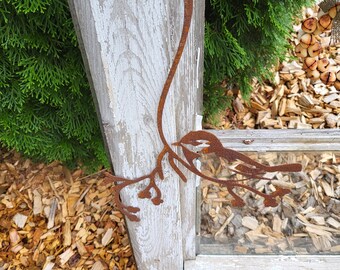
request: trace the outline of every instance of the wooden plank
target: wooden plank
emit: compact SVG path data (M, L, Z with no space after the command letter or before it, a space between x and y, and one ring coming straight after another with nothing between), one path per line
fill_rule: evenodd
M339 269L340 256L324 256L320 255L306 256L276 256L272 255L262 256L223 256L199 255L196 260L188 261L185 264L185 270L224 270L245 269L254 270L258 269L265 270L285 270L289 269L293 270L297 269L301 270L314 269L322 270L333 269Z
M116 175L128 178L135 178L149 173L155 166L157 156L163 146L157 132L156 116L158 100L179 42L183 19L183 0L152 1L116 0L89 1L69 0L69 2L82 44L85 62L91 77L103 130ZM139 215L141 221L137 223L127 222L136 261L139 269L182 269L184 257L192 257L192 245L193 231L189 229L193 221L193 214L186 213L181 216L180 199L190 209L194 209L193 189L187 197L180 197L180 179L171 169L167 162L162 162L166 179L159 184L164 202L159 206L154 206L150 201L136 199L141 187L131 186L123 191L121 195L123 203L141 208ZM199 98L188 91L196 88L191 83L198 84L195 80L201 73L201 63L193 62L199 53L197 48L202 41L195 41L196 34L190 34L190 40L180 65L181 72L175 78L165 105L164 122L165 134L169 142L175 142L187 130L193 129L194 116L199 106L190 104ZM202 7L195 10L196 17L203 16ZM188 232L189 236L184 238L184 253L181 234ZM204 1L195 1L195 7L203 6ZM174 93L180 86L181 92ZM184 221L182 233L182 216ZM201 29L198 35L203 35Z
M299 130L294 129L290 130L230 130L226 131L218 130L208 130L215 134L221 141L224 146L239 151L330 151L334 150L335 151L340 149L340 129L306 130Z
M193 129L202 129L200 118L196 116L193 112L198 113L202 113L203 63L204 9L205 0L194 1L194 11L190 34L188 40L188 45L181 60L177 74L178 77L181 77L185 79L178 78L179 85L174 85L176 92L176 96L181 97L183 103L179 103L175 110L176 116L177 135L180 138ZM183 245L184 259L194 259L196 256L196 193L196 176L181 166L183 173L190 177L186 183L180 181L181 209L182 229Z

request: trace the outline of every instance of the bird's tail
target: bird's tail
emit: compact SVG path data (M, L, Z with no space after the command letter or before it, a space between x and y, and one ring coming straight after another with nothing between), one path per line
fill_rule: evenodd
M302 165L297 163L292 163L290 164L285 164L272 166L268 166L267 169L268 172L273 172L277 171L282 172L300 172L302 169Z
M243 164L238 164L235 168L236 170L246 174L251 174L258 175L262 174L266 172L298 172L302 170L302 168L301 164L294 163L290 164L283 164L281 165L267 166L259 163L257 167L245 165Z

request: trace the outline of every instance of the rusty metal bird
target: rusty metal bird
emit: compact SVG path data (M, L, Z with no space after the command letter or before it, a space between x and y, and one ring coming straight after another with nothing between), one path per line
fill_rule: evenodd
M247 156L237 151L228 148L224 148L222 144L216 136L211 133L204 131L191 131L186 135L178 142L174 143L173 145L181 146L183 148L183 152L187 159L199 156L198 154L192 152L184 145L198 146L204 144L209 146L202 149L203 153L207 154L211 153L215 153L219 157L224 158L230 162L233 162L238 160L243 162L243 164L239 164L235 167L235 171L240 173L245 174L253 178L259 178L263 173L270 172L280 171L281 172L296 172L301 171L302 167L301 164L285 164L272 166L268 166L255 161Z
M181 147L184 155L189 165L190 166L186 166L190 171L203 178L220 184L226 186L229 192L234 197L233 206L242 206L246 203L232 190L236 187L242 187L249 190L254 193L263 197L265 206L276 206L277 204L275 197L281 197L290 192L290 190L284 189L278 187L276 191L270 194L265 194L247 185L240 183L240 180L224 180L210 177L203 174L195 166L194 160L202 156L200 154L192 151L188 146L199 146L203 144L208 145L208 147L203 148L202 152L206 154L213 153L217 156L225 159L229 162L234 162L236 161L241 162L234 168L230 170L245 177L242 181L253 179L266 179L263 175L267 172L273 172L277 171L284 172L299 172L302 168L301 164L294 163L271 166L265 165L258 162L241 153L231 149L225 148L223 146L216 136L211 133L204 131L191 131L179 141L172 144Z

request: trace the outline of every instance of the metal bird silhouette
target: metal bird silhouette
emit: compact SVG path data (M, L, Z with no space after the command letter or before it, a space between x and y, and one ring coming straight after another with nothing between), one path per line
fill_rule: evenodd
M234 199L231 203L236 206L242 206L246 203L232 190L236 187L239 187L247 189L254 193L263 197L265 206L277 206L276 196L282 197L291 191L277 187L276 191L270 194L265 194L253 188L242 183L238 180L224 180L207 176L203 174L194 166L194 159L201 157L201 153L196 153L190 150L187 146L197 146L205 142L210 146L204 149L207 153L216 153L218 156L223 157L230 161L238 160L242 162L234 168L234 171L245 176L244 180L255 179L263 179L263 173L275 171L292 172L301 170L301 165L297 164L290 164L274 166L268 166L261 164L238 152L231 149L224 148L216 136L206 131L192 131L186 134L179 142L172 144L181 147L185 158L180 157L170 146L163 131L163 112L165 103L169 92L170 86L174 76L185 46L189 31L193 9L193 0L184 0L184 21L181 36L177 50L167 78L164 84L162 92L159 100L157 114L157 127L158 133L163 144L163 149L158 155L155 168L149 174L133 179L129 179L106 173L106 180L103 185L113 184L114 200L117 208L132 221L139 221L139 217L135 214L141 210L137 207L125 205L120 199L120 191L130 185L136 184L142 181L148 181L148 185L143 190L138 193L138 197L150 199L156 205L163 203L161 191L157 185L156 179L164 180L162 164L163 159L167 158L170 166L179 176L186 183L187 178L178 165L180 164L196 175L213 182L226 186L230 194ZM151 190L153 190L155 195L153 197Z
M231 162L238 160L243 162L243 164L240 164L235 167L235 171L244 175L254 178L259 178L263 179L262 174L268 172L273 172L277 171L284 172L296 172L301 171L302 168L301 164L287 164L271 166L264 165L255 161L247 156L236 151L228 148L224 148L222 144L216 136L211 133L204 131L191 131L186 135L178 142L174 143L173 145L181 146L183 150L185 156L187 160L192 158L192 155L197 157L197 154L191 154L191 151L184 145L188 145L197 146L204 144L210 145L203 149L203 153L214 153L218 156L226 159Z
M233 169L230 170L245 177L242 181L245 181L251 179L267 179L262 176L267 172L273 172L277 171L284 172L299 172L302 168L301 164L294 163L290 164L285 164L273 166L268 166L260 163L237 151L223 147L223 146L216 136L211 133L204 131L191 131L179 141L172 144L181 147L184 155L189 164L190 168L186 167L197 175L203 178L220 184L226 186L229 192L234 197L233 206L244 206L244 202L238 195L233 192L233 187L242 187L251 191L258 195L262 196L265 200L264 202L265 206L277 206L276 196L282 197L291 191L287 189L277 188L276 191L271 194L265 194L251 187L244 184L239 184L240 180L224 180L213 178L203 174L196 167L194 161L195 159L200 157L201 155L190 150L186 145L197 146L204 144L209 145L201 151L205 154L215 153L217 157L221 157L231 162L239 161L240 163Z

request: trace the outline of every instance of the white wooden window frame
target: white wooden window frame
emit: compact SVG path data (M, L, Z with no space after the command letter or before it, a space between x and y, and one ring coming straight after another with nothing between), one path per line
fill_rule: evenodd
M290 129L288 130L230 130L226 131L208 130L217 136L225 147L244 152L320 152L340 151L340 129L308 130L298 130ZM339 255L282 255L225 255L224 244L208 244L206 245L198 245L198 255L195 260L186 262L185 269L193 270L242 269L325 269L339 269L340 257ZM243 142L251 140L251 145ZM201 209L198 207L197 212Z
M177 47L183 21L183 0L69 0L70 7L87 71L103 133L115 173L126 178L134 178L149 173L153 167L161 146L157 133L156 120L157 103L170 66ZM140 185L128 187L120 194L124 203L140 207L140 222L131 222L126 220L138 269L247 269L251 268L276 269L322 269L331 268L336 269L340 262L339 256L231 256L197 255L198 248L196 239L199 226L196 217L196 190L198 181L193 175L185 172L189 177L187 183L183 183L164 160L165 180L159 183L164 202L159 206L154 206L150 201L137 199L137 194L140 189ZM202 100L204 13L204 0L194 0L194 13L188 41L167 99L164 116L167 140L174 142L194 128L197 117L201 112ZM241 137L250 137L256 140L249 147L261 147L265 150L272 145L277 145L266 131L248 131L242 135L236 132L222 132L214 131L227 147L242 150L243 146ZM340 149L338 130L310 133L310 139L318 137L318 144L308 144L313 147L320 145L326 150L329 143L329 137L334 138L332 145ZM307 131L286 131L294 134L297 144ZM286 151L291 145L288 140L282 140L281 143Z

